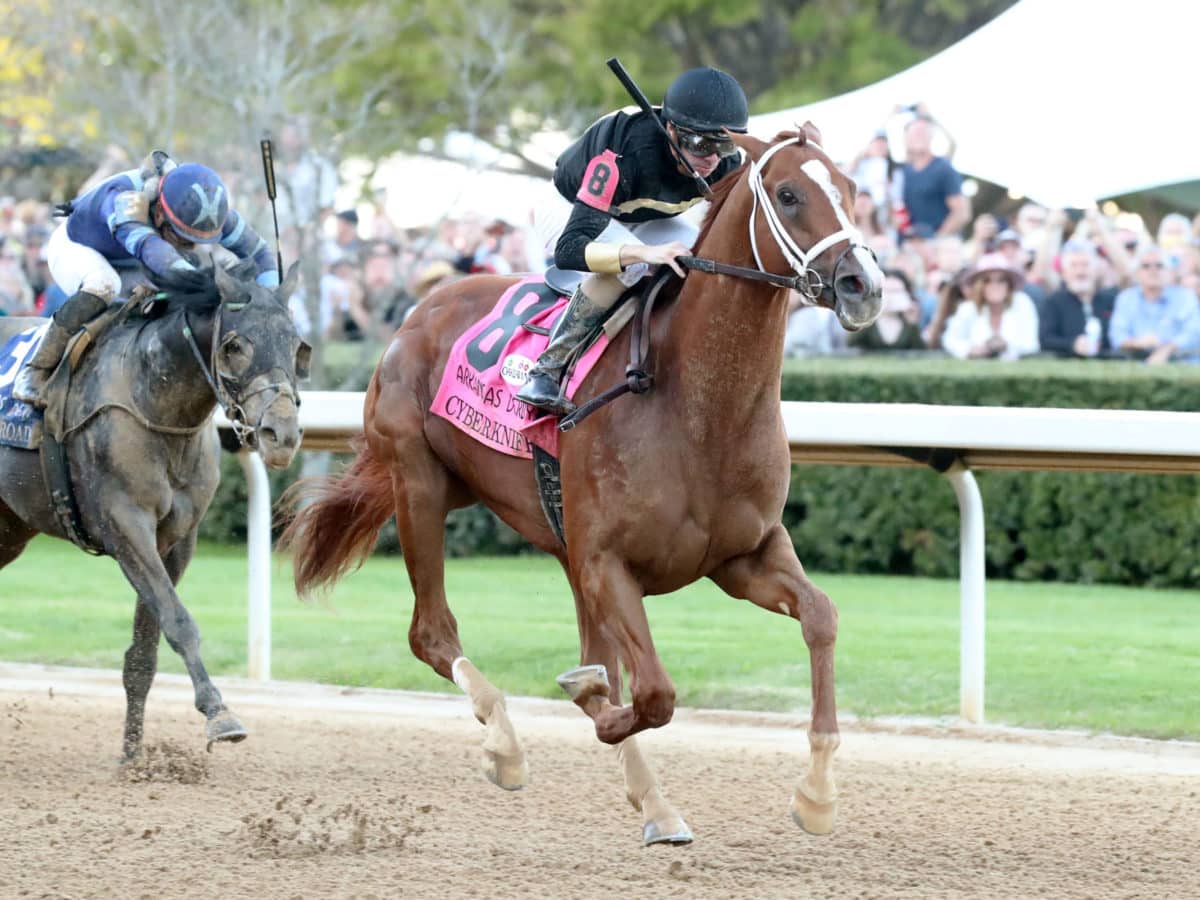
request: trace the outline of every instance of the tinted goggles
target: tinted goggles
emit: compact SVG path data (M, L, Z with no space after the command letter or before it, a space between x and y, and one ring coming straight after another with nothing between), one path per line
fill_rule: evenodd
M698 157L707 157L715 154L721 158L732 157L738 153L738 147L733 141L724 135L705 134L692 131L676 126L676 130L680 147L688 153Z

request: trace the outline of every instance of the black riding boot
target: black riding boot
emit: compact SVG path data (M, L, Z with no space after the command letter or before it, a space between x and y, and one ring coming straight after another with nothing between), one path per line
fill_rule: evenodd
M564 398L560 400L560 384L569 356L603 320L609 308L595 303L578 287L554 328L549 344L529 373L528 379L516 396L526 403L558 417L574 411L575 406Z
M46 333L33 357L27 362L15 381L12 393L14 398L41 408L45 406L45 400L42 394L48 379L60 361L72 336L84 325L105 310L109 304L102 298L84 291L79 291L68 300L55 312Z

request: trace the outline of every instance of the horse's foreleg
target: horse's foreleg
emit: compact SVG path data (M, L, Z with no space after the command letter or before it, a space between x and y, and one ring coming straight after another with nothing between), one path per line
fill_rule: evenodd
M603 637L587 609L579 592L574 591L580 639L580 668L564 673L557 681L592 719L607 709L619 707L621 700L621 689L619 659L610 642ZM656 843L689 843L693 838L692 832L676 809L667 800L652 769L642 754L635 737L630 736L616 746L616 750L622 769L627 800L643 816L643 840L646 845Z
M197 708L206 714L206 734L210 742L218 741L235 743L247 738L247 730L240 720L225 704L218 690L212 683L199 656L199 634L193 622L196 669L188 668L197 693ZM198 534L198 522L189 535L179 541L162 559L174 586L178 585L194 553ZM202 690L208 704L208 708L200 708ZM213 698L216 704L216 712L211 714L207 710L212 708ZM183 609L181 600L178 605Z
M239 741L246 737L246 729L225 706L219 691L211 681L199 653L200 636L196 624L175 590L175 584L181 577L195 547L195 533L182 540L162 559L155 550L155 538L151 523L118 506L110 515L109 523L115 532L108 548L139 597L156 620L169 645L183 660L195 690L195 706L206 718L206 734L209 741Z
M446 601L444 578L444 541L445 519L450 507L451 478L428 448L404 448L396 457L404 461L402 469L393 475L398 534L414 595L414 605L409 637L411 651L443 677L457 684L470 698L474 715L487 728L483 745L482 767L486 778L505 790L521 790L530 779L525 754L506 711L504 697L463 654L456 621Z
M587 560L580 568L575 580L588 613L604 637L613 644L629 670L632 702L628 707L619 706L620 695L603 696L599 687L591 683L585 668L563 677L578 674L582 676L574 686L560 682L593 719L599 739L610 744L617 744L639 731L664 725L670 721L674 711L675 689L655 650L645 612L641 587L619 560L605 557Z
M148 605L139 599L136 603L133 627L133 639L124 656L123 680L127 703L123 748L124 761L132 760L137 755L142 743L144 724L145 701L156 673L160 630L158 620Z
M811 760L809 768L793 796L792 815L798 824L811 834L826 834L832 830L836 814L837 794L833 771L833 755L839 744L834 683L834 652L837 630L837 610L829 597L815 586L804 572L785 529L777 525L756 552L730 561L710 574L711 579L732 596L749 600L762 608L798 619L810 654L813 704L809 733Z

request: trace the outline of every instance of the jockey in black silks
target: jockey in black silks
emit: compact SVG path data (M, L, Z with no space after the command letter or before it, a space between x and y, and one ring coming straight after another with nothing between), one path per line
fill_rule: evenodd
M572 351L597 327L620 296L647 273L650 265L667 264L682 276L676 257L689 255L698 229L678 216L703 200L693 178L650 116L657 116L699 175L711 185L741 165L738 149L726 132L746 133L749 107L743 90L731 75L709 67L684 72L668 88L661 109L631 114L617 110L596 122L558 158L553 179L559 196L535 213L534 227L558 269L587 273L551 333L550 341L517 396L526 403L555 415L566 415L573 407L559 399L560 382Z
M192 163L178 165L158 149L147 156L140 168L116 174L62 208L68 217L50 237L46 249L51 276L70 298L56 311L40 346L14 382L13 397L40 406L44 405L43 391L48 377L58 363L72 335L123 293L119 269L131 276L141 263L151 278L171 276L176 284L197 268L188 257L195 244L218 242L240 258L253 258L258 269L257 282L271 288L279 284L275 253L229 204L227 191L218 175L208 167Z

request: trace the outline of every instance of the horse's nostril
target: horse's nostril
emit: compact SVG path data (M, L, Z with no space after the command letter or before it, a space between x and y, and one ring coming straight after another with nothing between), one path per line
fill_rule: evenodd
M847 297L859 297L866 293L866 283L861 277L854 275L848 275L837 278L835 282L835 290L840 296Z

